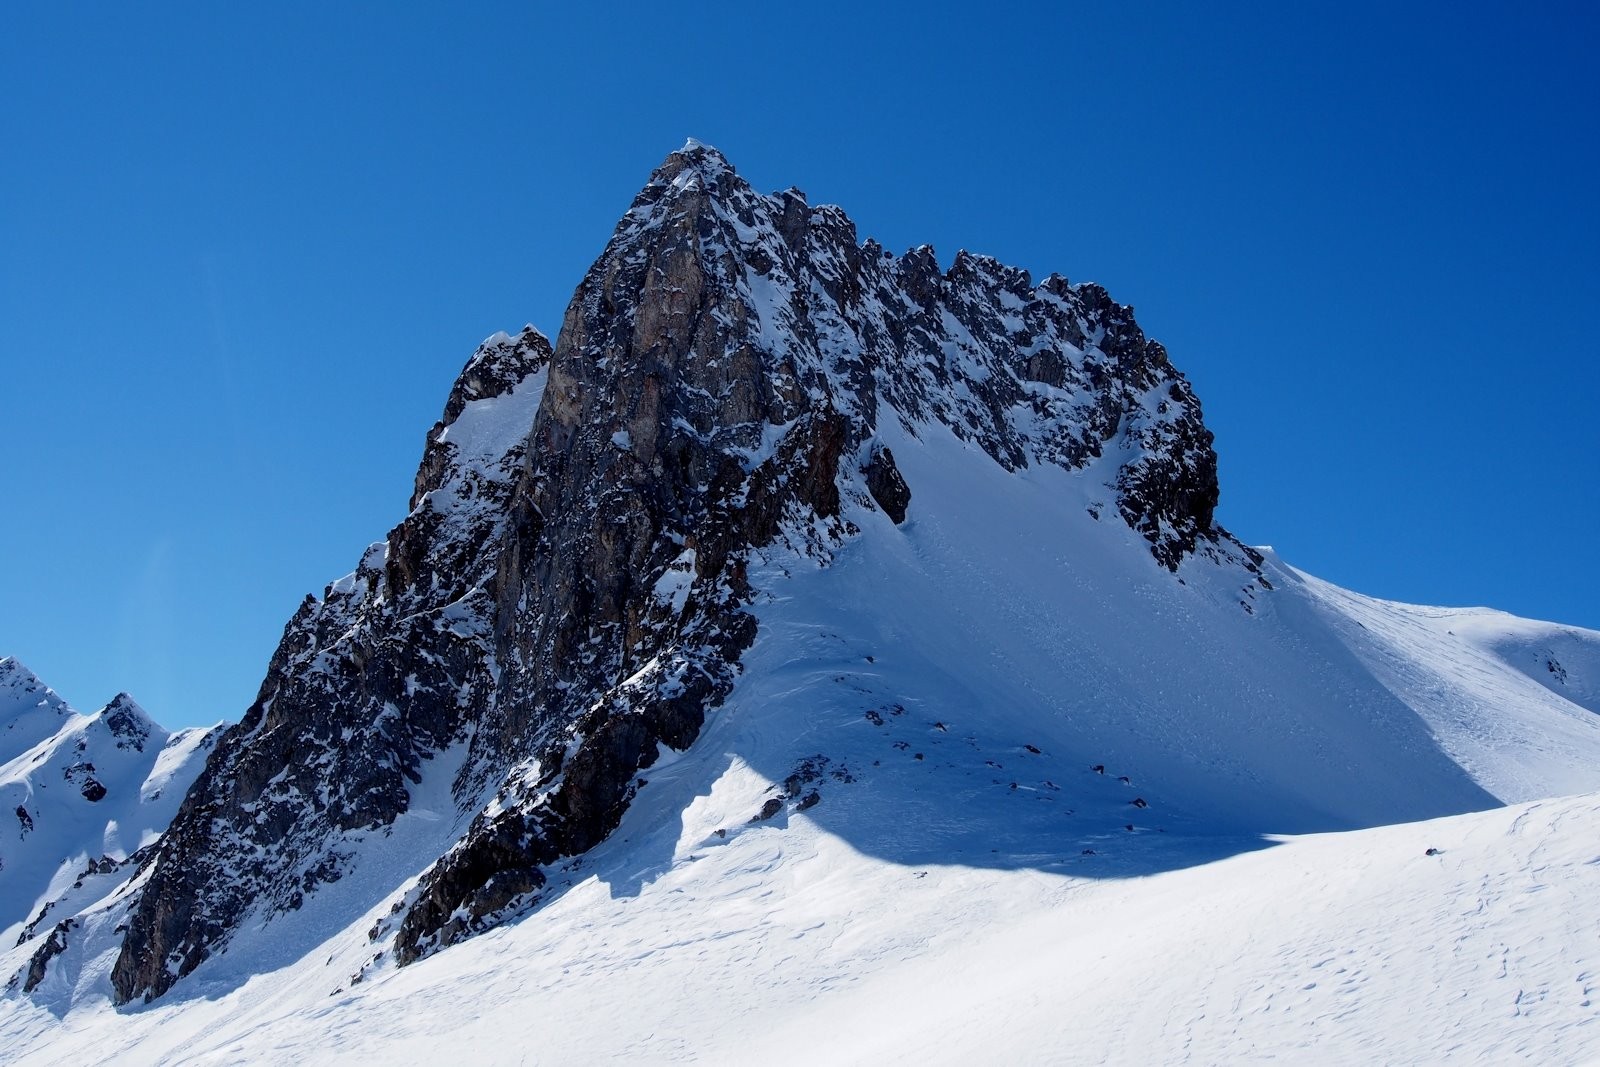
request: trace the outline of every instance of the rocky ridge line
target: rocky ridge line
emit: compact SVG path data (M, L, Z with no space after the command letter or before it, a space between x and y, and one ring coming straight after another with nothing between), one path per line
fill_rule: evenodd
M342 877L400 815L430 759L454 746L467 752L452 793L471 825L373 932L404 963L491 925L537 900L547 864L593 847L615 827L660 748L685 749L735 682L740 654L757 636L744 564L751 550L778 540L821 561L854 532L850 514L877 507L898 522L915 513L915 496L875 434L881 418L897 418L910 433L941 423L1011 470L1042 462L1100 474L1109 500L1169 570L1194 552L1253 571L1250 556L1214 524L1216 460L1191 387L1105 290L1052 276L1035 286L1025 272L962 252L945 272L927 247L897 257L858 237L838 207L811 207L797 190L762 197L714 150L694 143L668 157L641 192L572 298L555 349L536 331L492 339L469 361L428 441L408 517L320 600L309 598L289 624L254 705L222 742L153 857L112 976L119 1001L158 996L224 944L243 917L300 907L318 885Z

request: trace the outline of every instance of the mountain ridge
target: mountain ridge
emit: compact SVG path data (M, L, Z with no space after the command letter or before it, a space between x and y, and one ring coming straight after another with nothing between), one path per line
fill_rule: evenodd
M186 988L210 997L332 944L341 983L387 982L402 967L582 892L597 854L659 876L722 844L814 824L865 856L900 868L942 862L1094 879L1160 871L1262 846L1270 837L1481 810L1551 785L1598 789L1592 640L1539 629L1473 644L1309 579L1216 526L1216 455L1193 391L1166 354L1101 287L1027 273L962 251L945 270L926 246L896 257L857 233L840 208L810 206L798 189L761 196L714 150L691 142L655 171L576 290L554 345L533 327L488 338L469 359L427 436L406 518L290 620L252 708L220 740L166 831L113 901L93 902L50 948L34 985L48 989L56 960L115 959L80 992L131 1006ZM1556 665L1504 676L1494 664L1537 654ZM1363 636L1388 617L1385 642Z
M355 573L293 619L256 704L225 742L155 857L113 976L121 998L158 995L225 941L244 906L295 909L316 886L339 879L361 843L404 812L421 763L470 734L468 758L453 788L462 811L480 814L404 907L395 954L410 960L488 925L543 885L542 866L589 849L613 829L659 745L684 749L732 685L740 653L756 636L742 567L750 549L778 538L803 543L819 561L852 530L839 516L847 496L904 514L907 491L891 450L873 447L881 398L901 421L950 425L1011 471L1042 462L1083 468L1110 447L1118 454L1103 505L1138 529L1167 569L1197 550L1257 574L1250 554L1214 525L1215 456L1188 384L1105 291L1052 277L1032 288L1026 274L964 252L942 273L926 247L900 259L857 237L839 208L810 208L797 192L757 195L716 150L691 143L657 168L575 295L554 348L534 330L486 345L467 366L429 440L409 515ZM537 414L507 419L486 449L465 458L450 434L524 388L538 391ZM676 573L688 588L673 612L654 593ZM354 729L355 748L333 741Z
M166 731L125 692L91 714L81 714L13 657L0 660L0 806L15 823L0 839L0 944L24 947L44 934L50 935L32 955L22 990L29 993L42 980L48 960L64 951L77 914L113 896L166 828L218 733L219 727Z

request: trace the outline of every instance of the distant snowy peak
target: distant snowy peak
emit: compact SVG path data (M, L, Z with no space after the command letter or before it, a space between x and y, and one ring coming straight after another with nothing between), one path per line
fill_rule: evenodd
M157 744L163 743L168 735L166 730L158 726L128 693L122 692L96 714L114 739L118 748L129 748L141 753L154 736L158 737Z
M6 763L41 741L55 734L75 713L71 706L17 659L8 657L0 659L0 763Z
M35 722L53 723L55 730L17 751L8 750L0 771L0 913L0 943L21 944L50 932L57 921L87 908L133 873L123 866L153 843L166 827L213 745L218 729L170 732L156 724L131 696L123 692L91 715L76 712L13 659L0 661L5 696L9 723L18 707Z

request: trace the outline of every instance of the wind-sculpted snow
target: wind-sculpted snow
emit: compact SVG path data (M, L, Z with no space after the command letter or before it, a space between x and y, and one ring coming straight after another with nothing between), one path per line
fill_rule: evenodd
M1597 788L1595 736L1600 727L1600 632L1518 618L1492 609L1414 606L1364 597L1288 567L1273 557L1266 567L1274 582L1300 588L1342 641L1383 686L1420 713L1444 751L1501 801L1511 803Z

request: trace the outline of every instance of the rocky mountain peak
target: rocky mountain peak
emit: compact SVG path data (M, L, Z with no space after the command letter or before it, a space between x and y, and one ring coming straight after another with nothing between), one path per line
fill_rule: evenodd
M484 340L460 373L449 395L439 429L454 422L469 402L502 396L514 389L548 362L550 345L548 339L531 324L525 325L515 337L501 331Z
M219 744L147 867L112 977L120 1000L158 995L226 944L238 927L314 901L318 887L358 868L448 751L459 765L448 786L464 830L418 863L429 868L372 933L379 954L412 961L538 903L549 865L591 849L614 829L660 752L687 748L735 683L741 655L758 636L747 563L772 545L822 565L866 523L914 521L918 500L880 434L955 433L1009 471L1044 463L1082 472L1170 570L1196 551L1248 569L1252 562L1214 523L1215 457L1190 386L1105 291L1052 276L1036 287L1026 272L962 251L945 271L927 246L898 257L867 241L839 207L810 205L798 190L759 195L714 148L690 141L656 169L573 294L554 347L534 329L491 337L470 358L426 440L408 516L345 577L305 602L288 625L254 704Z
M99 712L100 720L116 739L117 747L142 751L152 735L158 733L164 736L165 732L153 721L145 710L126 692L121 692Z
M737 177L733 166L717 148L689 137L682 147L669 154L653 173L646 189L659 183L666 183L669 187L683 189L697 182L705 191L714 191L723 178Z
M8 656L0 659L0 693L19 698L24 695L44 692L47 688L39 677L16 658ZM6 710L11 710L9 703Z

